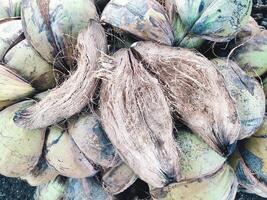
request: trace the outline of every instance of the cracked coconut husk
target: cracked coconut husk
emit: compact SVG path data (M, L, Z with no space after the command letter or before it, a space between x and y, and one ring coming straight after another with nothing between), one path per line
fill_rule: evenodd
M109 66L111 71L109 75L103 78L103 83L100 95L100 107L102 123L105 130L109 138L121 157L132 170L142 179L155 187L162 187L172 182L180 180L179 161L179 151L174 139L173 133L173 127L172 120L168 104L158 81L154 78L145 70L143 65L136 59L130 50L126 49L122 49L116 53L114 59L108 60L111 64L102 63L102 66Z
M139 42L132 47L147 66L148 69L160 80L162 88L178 118L184 122L191 130L202 137L202 139L216 151L222 155L227 156L233 151L239 134L240 126L235 104L227 90L222 75L216 69L215 65L203 56L198 53L185 49L165 46L150 42Z
M52 90L43 100L29 108L28 109L17 112L14 118L15 123L19 126L31 129L35 129L41 127L46 127L68 118L77 113L78 113L87 105L92 101L98 84L98 79L93 75L97 68L97 61L102 52L106 52L107 44L105 33L103 27L97 22L92 19L89 23L88 29L80 33L78 39L78 49L80 53L77 70L59 87Z

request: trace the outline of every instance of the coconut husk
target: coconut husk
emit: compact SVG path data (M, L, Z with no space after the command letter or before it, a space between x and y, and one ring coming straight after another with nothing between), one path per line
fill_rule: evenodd
M41 129L29 130L17 127L14 123L13 120L14 113L19 110L28 107L34 103L30 100L28 101L24 101L13 105L0 112L0 141L1 139L0 148L0 174L10 177L20 177L30 173L30 171L34 169L41 155L44 143L45 137L45 130Z
M111 194L114 195L121 193L127 189L136 181L138 177L136 175L125 163L121 162L119 164L110 169L106 172L105 173L102 178L102 185L105 190L106 191Z
M88 29L84 31L79 35L78 42L78 49L80 53L80 57L78 59L78 66L76 71L59 87L51 91L43 100L31 107L17 114L14 119L17 125L32 129L39 127L45 127L47 126L68 118L75 114L80 112L84 107L92 101L98 84L98 79L95 78L94 74L97 69L97 61L102 52L106 52L107 44L104 30L98 22L92 20L89 24Z
M98 19L97 11L93 1L87 0L63 0L59 1L55 0L46 0L42 1L36 0L22 0L22 22L25 36L29 42L34 48L44 59L60 68L71 67L75 62L75 47L77 43L77 38L79 33L88 26L88 22L93 19Z
M114 71L107 77L103 80L103 84L100 95L100 108L103 127L112 143L115 147L123 160L141 179L156 187L162 187L170 183L180 179L179 166L179 153L172 134L173 126L168 104L162 91L159 82L154 78L145 70L143 65L135 58L131 50L123 49L116 53L113 65Z
M21 12L21 0L12 0L4 1L6 0L2 1L1 0L0 11L0 19L13 17L17 17L20 16Z
M231 167L225 164L219 171L212 175L200 179L196 181L188 182L184 182L172 184L165 188L155 189L151 188L151 195L154 200L166 200L183 199L198 200L202 199L209 200L234 200L237 192L238 186L237 179Z
M235 104L228 92L221 74L216 69L215 65L203 56L198 53L184 49L179 49L165 46L150 42L139 42L132 47L143 61L147 63L147 67L153 74L157 76L161 83L162 88L178 118L184 122L193 132L197 134L211 147L220 154L225 156L229 155L232 151L239 134L240 126Z
M128 0L111 0L107 5L104 10L101 17L101 21L110 24L115 27L119 28L125 31L129 32L143 40L152 40L164 44L170 45L174 42L174 38L170 22L166 12L163 6L159 4L156 0L138 0L134 1Z
M100 124L99 117L95 114L85 114L87 115L82 115L77 119L71 120L68 127L68 131L70 135L76 144L86 157L92 161L96 164L106 168L114 167L120 160L120 159L109 139L107 138L106 134L102 128L102 125Z
M68 187L65 193L63 200L112 200L113 198L112 196L105 192L101 186L95 178L85 178L81 179L69 179L68 182Z
M45 157L48 163L52 166L62 175L67 177L78 178L82 178L90 176L94 176L97 172L97 170L93 163L87 159L74 142L71 138L67 131L60 127L53 126L49 131L47 140L46 145L46 153Z
M216 64L217 68L223 76L225 81L225 84L232 97L236 102L237 110L241 126L240 134L238 139L240 140L248 137L255 133L261 125L263 121L265 113L265 96L262 87L259 82L255 79L250 77L234 62L230 60L224 59L215 59L211 61Z

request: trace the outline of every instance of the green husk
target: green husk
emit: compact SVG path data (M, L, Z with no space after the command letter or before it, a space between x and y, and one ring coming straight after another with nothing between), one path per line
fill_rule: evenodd
M265 96L262 87L258 81L252 77L250 77L234 62L230 60L217 58L217 59L212 60L216 65L221 74L223 75L225 84L230 94L235 101L240 122L241 128L239 136L239 140L246 138L250 136L256 132L262 123L264 118L265 112Z
M0 19L5 18L16 17L20 16L21 12L21 0L2 0L0 6Z
M33 104L33 101L24 101L13 105L0 112L0 141L1 139L0 148L0 174L11 177L18 177L23 176L29 173L35 166L38 162L39 158L41 155L44 142L45 130L41 129L30 130L17 127L14 123L13 119L15 112L19 110L27 107Z

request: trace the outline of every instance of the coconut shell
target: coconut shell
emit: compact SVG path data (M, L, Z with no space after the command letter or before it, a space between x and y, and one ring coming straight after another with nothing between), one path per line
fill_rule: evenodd
M189 131L183 130L179 130L176 135L176 139L177 143L181 150L181 156L180 163L182 180L194 180L216 173L223 165L226 159L218 154L213 150L200 138L196 135Z
M0 100L1 104L3 102L2 106L6 106L13 101L30 95L34 93L35 89L25 80L17 74L0 64L0 83L1 87L0 96Z
M262 87L259 82L255 79L250 77L234 62L230 60L224 59L214 59L213 61L217 66L217 68L223 76L225 81L225 84L232 97L236 102L237 110L241 126L240 134L238 139L243 139L248 137L255 133L258 129L262 123L264 118L265 112L265 96Z
M242 157L244 161L247 166L257 179L261 180L262 181L267 185L267 164L266 166L267 160L267 155L266 151L267 147L267 140L266 136L267 128L267 122L266 117L263 125L259 131L251 137L247 139L242 141L240 148L240 152Z
M202 199L209 200L234 200L237 192L237 188L238 184L237 179L232 168L225 164L218 172L210 176L191 182L184 182L172 184L164 188L156 189L151 189L151 195L154 200L166 200L183 199L198 200Z
M140 178L155 187L162 187L169 183L180 179L179 160L179 153L172 134L173 126L168 104L158 81L154 78L145 70L143 65L135 58L131 50L124 49L116 53L114 61L114 71L112 71L110 76L103 80L103 84L100 95L100 108L103 127L112 143L115 147L123 160Z
M17 19L3 19L1 20L0 21L0 61L3 61L3 59L8 50L14 45L20 41L24 39L22 27L21 22L21 20Z
M87 0L46 0L42 1L36 0L22 0L22 19L24 32L27 39L30 43L40 54L44 59L51 63L59 62L60 67L65 64L71 67L75 60L74 52L77 41L78 34L84 29L86 28L90 19L97 19L97 11L93 1Z
M138 178L135 174L125 163L121 162L119 164L110 169L103 175L102 180L102 184L104 189L109 193L115 195L120 193L124 191L130 187L137 179Z
M37 164L34 168L28 175L21 177L20 178L27 181L28 184L32 186L37 186L46 184L51 181L55 179L59 174L59 173L55 168L48 164L46 160L42 157L41 157Z
M139 42L132 47L139 55L141 60L146 63L149 70L159 78L161 85L177 117L185 123L193 132L197 134L211 147L220 154L227 156L233 151L236 141L239 135L240 126L236 109L236 105L228 92L221 74L216 69L215 65L203 56L198 53L185 49L181 49L165 46L150 42Z
M1 0L0 9L0 19L14 17L16 17L20 16L21 12L21 0L3 0L2 2Z
M34 200L62 200L64 197L65 191L66 191L68 186L68 182L66 178L60 176L55 179L56 180L51 181L48 183L37 187L36 192L35 190Z
M17 44L7 52L3 59L3 61L7 67L15 71L28 81L37 89L41 91L46 90L55 86L55 79L53 70L53 66L45 61L43 58L41 58L39 54L34 51L27 41L28 40L23 40Z
M37 130L29 130L17 127L14 123L13 120L14 113L19 110L29 106L34 102L32 101L23 101L7 108L0 112L0 141L1 139L0 148L0 174L11 177L18 177L23 176L29 173L35 166L38 162L39 158L41 155L44 142L45 130L35 129Z
M259 196L267 198L267 186L264 182L257 178L254 174L248 167L245 163L243 159L240 154L239 150L236 150L234 154L232 156L231 154L230 161L229 159L231 165L234 169L236 173L240 187L240 190L243 192L255 194Z
M67 131L59 127L54 126L48 130L49 132L46 144L46 149L47 153L46 153L45 157L48 163L56 169L61 175L69 177L78 178L82 178L95 175L97 171L94 166L90 163L74 142L69 135Z
M80 53L77 69L61 86L53 90L41 101L28 109L17 113L14 119L17 125L33 129L40 127L45 127L54 124L70 117L75 114L80 112L86 105L93 101L93 97L98 84L98 79L94 75L98 68L97 63L98 59L104 51L105 54L107 46L106 36L103 27L98 22L91 20L88 25L88 29L80 33L78 40L78 49Z
M67 200L112 200L113 198L112 196L105 192L101 186L95 178L85 178L81 179L69 179L68 182L68 187L65 193L65 197L62 199Z
M248 75L257 77L262 75L267 72L267 56L266 58L267 50L267 30L264 30L252 36L248 39L246 38L244 39L239 42L244 44L237 48L236 48L231 56L231 59L237 63L243 70L247 72Z
M136 1L128 0L111 0L107 5L104 10L102 14L101 20L104 22L128 32L138 37L143 40L152 40L164 44L170 45L174 42L174 38L170 22L166 12L163 7L155 0L134 0Z
M94 163L106 168L110 168L117 164L120 159L110 141L107 137L104 131L96 114L86 114L88 115L81 116L77 119L70 122L69 127L69 133L72 138L79 148L84 154L87 158L94 162Z

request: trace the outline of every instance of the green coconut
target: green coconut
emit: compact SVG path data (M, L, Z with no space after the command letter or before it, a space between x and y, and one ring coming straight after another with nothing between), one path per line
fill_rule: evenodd
M61 65L66 65L71 66L75 60L75 48L77 41L77 37L80 32L87 27L90 19L97 19L97 11L93 1L87 0L52 0L48 1L30 0L24 0L22 3L22 19L24 32L27 39L30 43L44 59L51 63L55 63L60 67L64 67Z
M172 184L164 188L156 189L151 188L151 194L154 200L175 200L179 199L202 200L234 200L236 195L238 183L233 170L228 165L224 165L218 172L210 176L205 177L195 181L185 182L178 183Z
M44 141L45 133L44 135L45 129L40 129L30 130L17 127L14 123L13 119L15 112L19 110L27 107L33 104L33 101L29 100L30 101L24 101L11 106L0 112L0 141L1 139L0 148L0 174L11 177L18 177L23 176L27 174L34 169L35 165L37 164L42 152Z
M217 59L212 60L216 65L221 74L223 75L225 84L230 94L235 101L240 122L241 126L239 137L240 140L248 137L255 133L262 123L264 118L265 112L265 97L264 92L261 85L257 80L253 78L248 76L236 63L230 60L217 58Z

